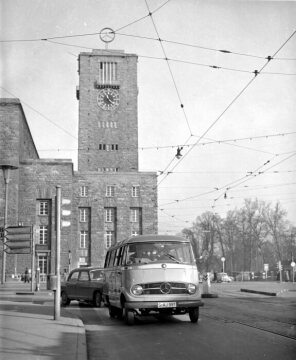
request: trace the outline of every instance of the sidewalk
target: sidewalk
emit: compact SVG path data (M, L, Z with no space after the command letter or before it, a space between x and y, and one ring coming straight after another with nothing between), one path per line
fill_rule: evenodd
M4 360L14 360L22 358L22 360L51 359L61 359L65 360L69 359L86 360L87 356L85 330L82 321L66 311L64 308L61 308L61 316L59 320L54 320L54 297L52 292L44 289L38 292L31 292L31 284L26 284L19 282L8 282L0 286L0 358Z

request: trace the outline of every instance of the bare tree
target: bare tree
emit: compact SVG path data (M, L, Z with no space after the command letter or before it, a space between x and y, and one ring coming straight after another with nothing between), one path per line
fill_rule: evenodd
M283 260L283 236L287 223L284 219L286 213L280 206L279 202L277 202L273 210L269 204L265 210L264 214L266 221L267 225L269 229L274 247L274 249L277 260Z

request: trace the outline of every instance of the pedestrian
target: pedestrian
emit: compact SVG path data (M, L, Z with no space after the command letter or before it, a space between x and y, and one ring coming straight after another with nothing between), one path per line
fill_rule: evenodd
M24 283L29 282L29 272L27 267L26 267L25 271L25 275L24 282L26 282Z

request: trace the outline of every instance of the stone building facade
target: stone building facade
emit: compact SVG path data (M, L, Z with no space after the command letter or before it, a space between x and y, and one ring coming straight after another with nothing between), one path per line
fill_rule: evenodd
M40 159L34 144L21 103L18 99L0 99L0 164L12 164L18 168L11 171L11 178L9 184L7 226L34 225L35 249L35 264L40 268L42 281L46 281L47 275L54 272L55 264L56 229L56 187L60 185L62 194L61 261L61 272L67 272L73 268L80 266L92 265L103 266L106 249L114 243L134 234L157 233L157 185L156 172L139 172L138 164L137 65L137 56L119 51L93 50L93 52L79 54L79 85L76 92L79 103L78 171L73 171L73 162L69 159ZM31 268L31 255L17 254L6 254L6 276L24 271L25 267ZM0 173L0 227L3 223L5 201L3 177Z

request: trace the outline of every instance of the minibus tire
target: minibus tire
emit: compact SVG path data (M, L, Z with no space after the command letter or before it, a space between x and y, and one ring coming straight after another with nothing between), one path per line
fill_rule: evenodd
M190 308L189 311L189 317L191 322L193 323L197 323L197 322L199 318L199 307L195 308Z
M135 319L134 312L129 310L130 309L124 308L124 321L126 325L134 325L135 321Z
M101 307L102 299L102 294L100 292L96 291L93 296L93 303L94 307L98 307L99 308Z

